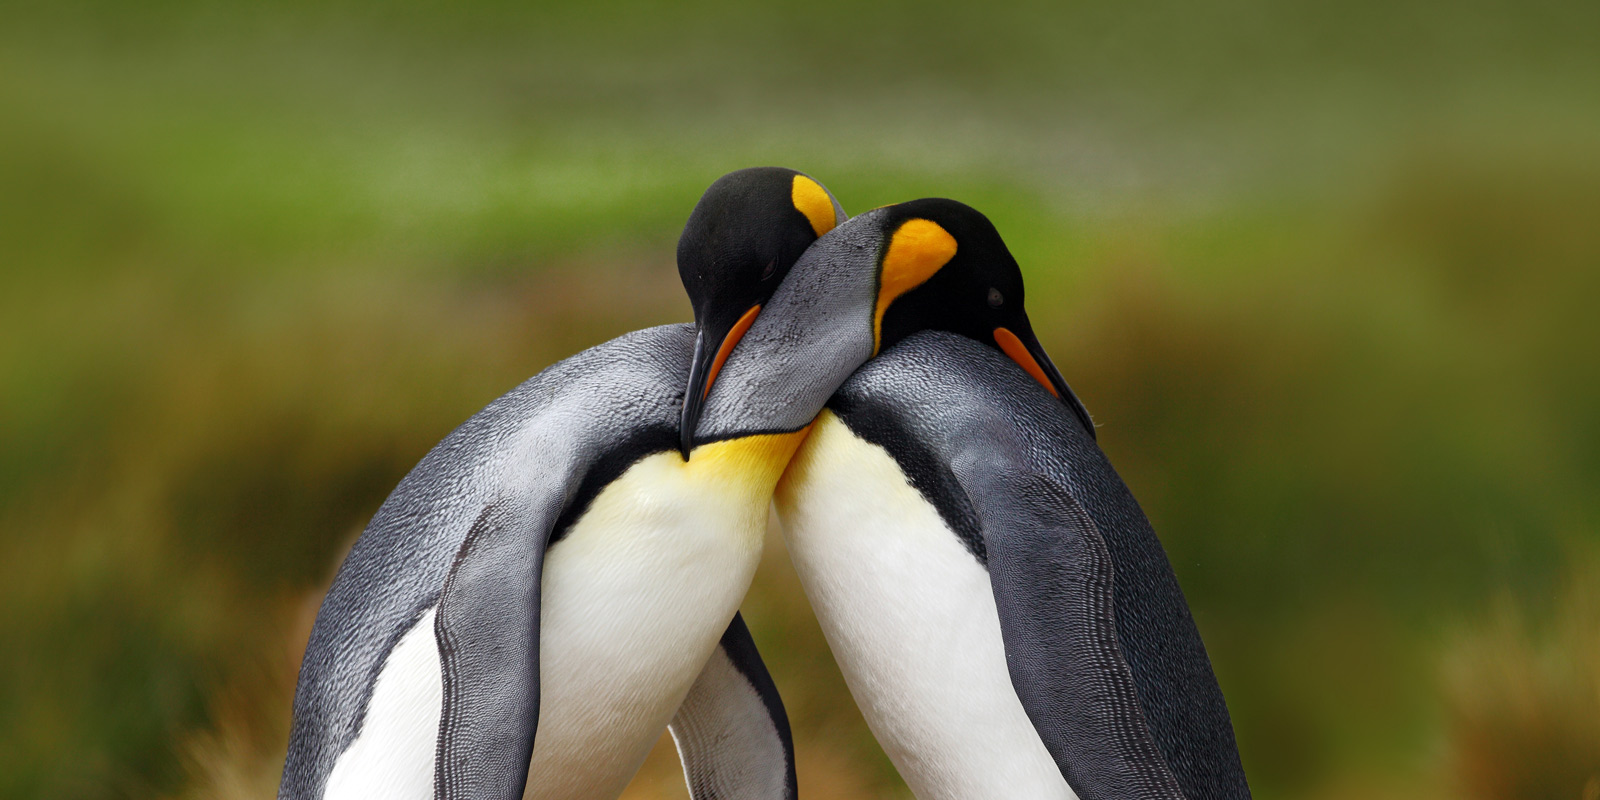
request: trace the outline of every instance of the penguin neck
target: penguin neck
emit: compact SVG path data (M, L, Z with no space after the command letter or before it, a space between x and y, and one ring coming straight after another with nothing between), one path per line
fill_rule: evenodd
M736 486L769 494L812 428L809 424L798 431L737 437L703 444L693 448L687 462L677 455L678 465L690 480L722 486Z

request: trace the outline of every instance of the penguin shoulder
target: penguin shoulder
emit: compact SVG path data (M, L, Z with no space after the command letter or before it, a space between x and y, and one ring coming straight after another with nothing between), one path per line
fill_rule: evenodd
M532 489L626 441L653 434L670 446L693 349L692 325L667 325L631 332L557 362L496 399L448 434L406 475L372 521L375 528L381 521L411 519L430 509L462 504L478 509L487 494L503 495Z
M981 444L994 457L1002 454L994 449L997 444L1009 445L1005 454L1033 462L1034 441L1043 440L1072 445L1091 439L1072 429L1077 424L1065 407L1001 352L962 336L939 331L923 331L904 339L858 369L830 401L829 407L842 417L873 417L894 420L903 437L926 442L948 460L956 457L962 448Z

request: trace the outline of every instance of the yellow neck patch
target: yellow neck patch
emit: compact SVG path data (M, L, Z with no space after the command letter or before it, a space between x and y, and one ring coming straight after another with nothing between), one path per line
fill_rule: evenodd
M884 315L894 300L925 282L954 257L957 250L957 243L953 236L935 222L915 217L901 225L893 235L883 261L879 290L874 319L874 355L881 345L881 326Z
M684 463L674 451L673 457L691 478L724 489L735 489L768 496L790 459L809 433L810 425L800 430L789 433L753 435L700 445L693 450L690 460Z
M821 185L805 176L796 174L793 179L791 195L792 205L807 218L816 235L820 237L832 230L836 223L836 213L831 199L826 191Z

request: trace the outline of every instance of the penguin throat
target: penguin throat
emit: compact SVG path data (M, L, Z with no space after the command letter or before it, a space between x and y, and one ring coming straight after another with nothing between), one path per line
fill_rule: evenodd
M679 461L680 466L693 479L717 485L734 485L747 487L769 493L808 434L812 426L808 424L805 428L792 432L746 436L704 444L694 448L688 461Z

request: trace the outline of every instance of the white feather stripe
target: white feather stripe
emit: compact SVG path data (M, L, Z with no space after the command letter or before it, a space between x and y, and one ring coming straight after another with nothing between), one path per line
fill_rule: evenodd
M429 609L401 639L385 662L377 679L360 735L338 759L325 787L325 800L420 800L432 797L438 723L442 706L442 683L440 662L434 632L435 609Z

